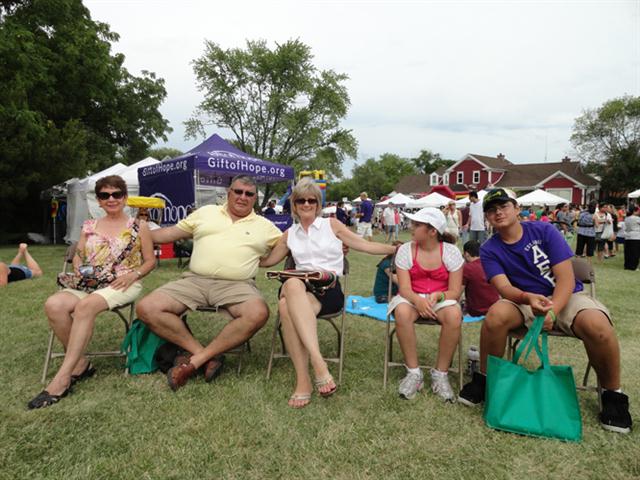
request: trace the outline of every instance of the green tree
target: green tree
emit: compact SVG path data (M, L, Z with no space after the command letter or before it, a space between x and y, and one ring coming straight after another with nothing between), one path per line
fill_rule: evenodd
M156 148L151 148L147 150L146 156L151 156L159 160L163 160L164 158L168 157L172 159L182 155L184 152L178 149L170 147L160 147Z
M360 192L358 189L358 187L353 179L349 178L341 181L333 182L328 184L327 189L327 201L337 201L341 200L346 197L350 200L354 199Z
M604 189L611 191L632 190L637 188L640 177L640 97L625 96L607 101L601 107L584 111L582 115L575 120L571 140L578 154L579 158L587 164L587 170L598 174L602 179L601 184Z
M352 183L356 186L357 194L363 191L367 192L370 198L377 199L391 192L400 178L409 175L415 175L417 172L415 166L411 160L405 159L395 154L385 153L377 160L373 158L368 159L364 164L356 166L353 170Z
M309 47L298 40L291 40L270 50L265 41L247 41L246 49L223 49L213 42L206 41L204 54L193 63L199 89L204 93L204 99L198 106L192 117L185 123L188 137L205 136L205 127L212 125L230 130L235 137L234 142L241 150L265 160L292 166L298 170L323 166L335 177L341 177L341 164L346 157L356 157L357 143L350 131L341 127L340 123L347 113L350 102L345 83L347 76L330 70L319 71L312 63L313 58ZM271 186L266 185L265 199L270 198Z
M148 147L171 130L158 110L166 95L163 80L146 71L138 77L132 75L123 67L124 55L111 53L111 43L118 40L118 35L110 31L108 25L94 21L80 0L29 0L0 3L0 153L0 201L3 205L1 228L39 228L40 212L39 192L70 177L84 175L90 170L98 170L119 161L126 163L142 158Z
M453 160L447 160L442 158L439 153L435 153L427 149L423 149L417 157L411 159L415 165L419 173L425 174L429 174L435 171L439 168L443 166L449 167L456 162Z

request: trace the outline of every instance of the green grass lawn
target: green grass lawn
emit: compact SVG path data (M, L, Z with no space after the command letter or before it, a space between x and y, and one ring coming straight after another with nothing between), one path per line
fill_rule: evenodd
M245 357L242 374L235 375L236 358L228 357L228 369L215 383L207 384L200 378L173 394L161 373L125 377L121 359L109 358L94 360L97 376L76 386L72 394L53 407L28 412L26 402L41 390L40 379L48 331L42 303L56 290L55 273L60 269L64 246L33 247L31 251L45 269L45 278L17 283L0 290L3 347L0 353L4 400L0 415L0 478L14 479L61 478L244 478L473 478L640 478L640 446L637 429L627 436L605 432L597 422L598 399L592 392L579 392L584 428L582 444L522 437L485 428L480 409L469 409L459 404L443 404L426 389L414 402L399 400L396 390L402 369L393 369L389 388L382 390L384 322L347 315L346 360L343 384L330 400L314 395L311 405L299 411L286 405L293 386L293 368L287 360L277 360L270 382L265 377L274 316L277 284L259 276L258 283L270 302L272 314L269 323L252 339L253 352ZM596 266L598 297L611 309L621 343L623 387L631 399L631 415L639 422L640 380L640 333L638 287L639 273L622 270L622 255ZM349 255L351 261L350 294L370 295L377 258L354 252ZM551 362L573 365L576 377L580 381L587 359L580 341L550 339ZM109 349L121 343L121 327L116 317L105 313L98 320L92 348ZM145 282L145 293L180 275L175 260L166 260ZM207 341L220 327L220 321L202 314L190 314L190 324L201 341ZM419 354L434 357L437 328L419 327ZM478 344L479 325L463 326L465 353L469 344ZM335 339L325 324L321 326L321 347L332 350ZM0 259L11 260L16 249L0 247Z

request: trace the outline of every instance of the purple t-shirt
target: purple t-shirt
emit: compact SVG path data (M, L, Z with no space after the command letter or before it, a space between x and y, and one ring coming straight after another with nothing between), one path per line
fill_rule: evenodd
M523 236L516 244L507 244L502 241L499 234L495 234L481 246L480 255L482 264L488 281L498 274L506 274L511 284L524 291L540 294L546 296L551 296L555 287L555 281L551 267L573 257L571 249L557 229L552 224L536 221L522 222ZM584 286L577 278L574 293L582 291Z
M371 201L367 199L362 202L360 208L360 212L362 215L360 218L360 222L371 222L371 219L374 207Z

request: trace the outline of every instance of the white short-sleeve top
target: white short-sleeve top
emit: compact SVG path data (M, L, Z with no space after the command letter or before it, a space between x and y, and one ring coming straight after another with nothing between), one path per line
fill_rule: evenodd
M341 277L343 273L343 259L342 242L337 238L332 229L329 218L318 218L310 225L307 234L300 224L293 224L288 231L287 245L292 254L297 270L317 270L332 271Z
M442 257L443 263L447 271L452 272L456 271L463 267L464 263L464 259L460 251L455 245L443 241L443 250ZM413 253L415 249L413 241L404 244L399 248L395 258L396 267L405 270L410 270L413 265Z

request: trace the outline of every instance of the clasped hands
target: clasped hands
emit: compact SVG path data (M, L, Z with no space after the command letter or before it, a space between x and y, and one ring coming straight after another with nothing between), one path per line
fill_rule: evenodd
M439 292L436 292L429 294L425 297L420 296L415 304L415 307L421 317L428 318L436 320L437 316L434 310L433 311L433 306L437 303L439 298L442 294Z
M553 301L550 299L542 295L533 293L526 293L526 299L534 314L538 316L543 314L545 318L543 326L543 330L548 331L552 330L556 315L553 309Z

